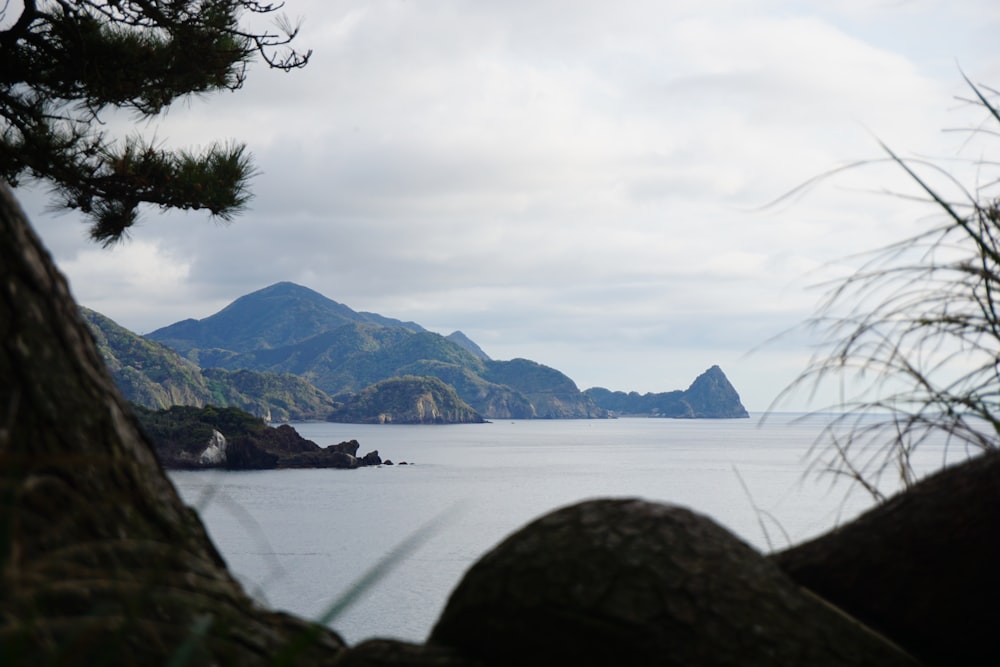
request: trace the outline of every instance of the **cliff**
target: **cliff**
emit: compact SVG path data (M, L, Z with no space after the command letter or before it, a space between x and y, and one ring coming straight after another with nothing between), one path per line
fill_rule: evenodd
M482 416L461 400L453 388L436 377L405 376L379 382L354 395L345 396L345 402L328 417L329 421L354 423L433 424L480 423L485 421Z

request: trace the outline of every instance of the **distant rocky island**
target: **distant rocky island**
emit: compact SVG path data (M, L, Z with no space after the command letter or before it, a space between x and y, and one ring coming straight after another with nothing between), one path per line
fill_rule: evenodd
M742 404L738 394L719 366L714 365L696 378L688 389L661 393L648 393L641 395L636 392L609 391L603 388L588 388L584 393L592 398L597 405L619 416L639 416L669 418L690 418L715 419L748 418L749 414Z
M642 395L597 388L582 391L562 372L527 359L493 360L460 330L446 336L428 331L416 323L353 310L299 284L282 282L241 297L217 313L201 320L184 320L139 337L99 313L82 308L107 366L127 399L153 410L179 405L202 407L209 405L237 407L270 422L326 420L359 423L432 424L482 422L491 419L535 419L602 418L625 415L683 418L736 418L748 416L737 393L718 366L711 367L686 390Z

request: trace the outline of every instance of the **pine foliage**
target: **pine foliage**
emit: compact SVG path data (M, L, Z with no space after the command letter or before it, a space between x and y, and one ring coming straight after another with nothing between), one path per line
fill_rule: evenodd
M305 65L310 55L290 48L298 29L279 18L276 31L254 31L245 26L247 17L275 14L283 5L243 0L26 0L18 17L6 15L13 9L9 2L0 2L0 177L15 186L26 179L51 183L57 206L83 211L89 217L92 238L106 246L120 239L136 221L140 204L149 204L164 209L207 210L211 215L227 221L242 210L249 200L248 181L255 169L244 144L216 143L200 152L169 150L138 134L117 138L107 130L106 118L120 109L146 119L162 113L174 102L187 96L241 88L249 61L259 57L269 66L288 71Z

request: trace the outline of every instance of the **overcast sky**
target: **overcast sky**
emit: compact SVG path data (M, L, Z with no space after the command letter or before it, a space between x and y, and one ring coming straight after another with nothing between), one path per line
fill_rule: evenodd
M304 19L299 44L315 52L308 69L284 75L255 66L244 90L184 102L139 130L171 146L198 147L216 140L245 140L260 169L250 210L227 227L195 214L145 212L130 241L110 251L89 243L80 217L47 211L43 190L18 193L81 303L142 334L181 319L207 317L242 295L284 279L303 284L353 308L417 322L444 335L460 328L495 359L525 357L560 369L580 386L647 392L686 388L698 373L719 363L752 411L762 411L803 368L810 353L808 336L794 335L752 351L810 315L821 293L807 287L852 269L844 258L919 231L927 210L881 192L909 187L890 167L856 169L775 206L767 205L811 177L860 159L881 157L878 139L905 155L977 158L984 145L949 130L984 123L984 114L955 98L969 93L960 75L1000 87L1000 5L994 0L752 0L503 0L287 0L287 14ZM804 397L785 407L806 408Z

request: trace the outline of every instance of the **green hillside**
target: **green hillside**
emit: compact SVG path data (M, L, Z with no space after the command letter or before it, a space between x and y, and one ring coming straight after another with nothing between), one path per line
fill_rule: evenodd
M402 377L435 378L449 387L467 408L487 419L574 418L603 418L612 413L680 417L721 417L746 416L738 396L718 366L703 374L688 390L641 396L597 388L582 393L573 381L558 370L527 359L493 360L460 330L445 336L425 330L419 325L374 314L355 311L303 286L282 282L241 297L221 311L201 320L185 320L153 332L145 340L92 315L93 322L101 321L102 351L129 399L150 407L215 404L236 406L273 419L324 419L336 411L337 419L377 420L379 415L410 414L399 405L387 403L383 411L372 407L371 400L391 401L381 383ZM437 409L464 422L468 416L459 410ZM182 357L155 342L173 347ZM356 403L364 395L364 409Z
M329 420L356 423L434 424L482 423L484 418L462 400L452 387L435 377L404 376L381 381L352 396L330 416Z
M297 375L337 400L345 400L376 383L406 375L433 376L452 386L464 402L486 418L580 418L603 417L607 414L559 371L525 360L493 361L468 337L457 331L446 337L423 329L418 325L370 313L358 313L307 288L285 282L245 295L214 315L199 321L186 320L155 331L148 336L172 346L199 366Z
M323 420L336 406L330 397L298 376L246 370L231 372L221 369L202 369L166 346L133 333L101 314L82 307L80 312L89 325L103 359L124 397L135 404L156 410L178 405L200 407L212 404L236 407L271 421Z
M411 322L402 322L371 313L359 313L312 290L289 282L281 282L239 298L218 313L201 320L187 319L152 332L146 336L185 354L194 349L222 349L234 352L243 352L288 346L350 323L368 323L383 327L399 327L412 331L423 331L420 326Z

